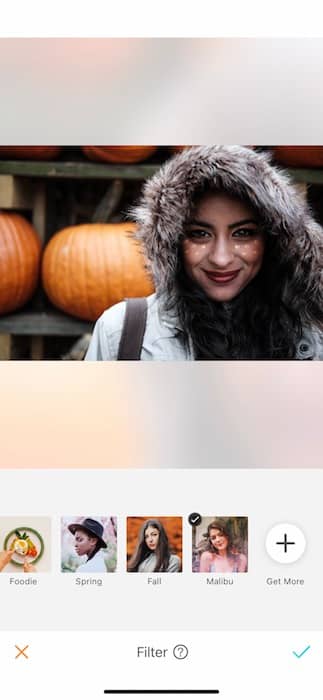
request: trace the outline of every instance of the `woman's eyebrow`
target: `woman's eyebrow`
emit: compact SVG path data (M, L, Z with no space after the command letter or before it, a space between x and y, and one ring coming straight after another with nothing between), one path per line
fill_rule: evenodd
M257 225L258 223L258 221L250 218L251 219L245 219L228 225L229 228L234 228L237 226L239 226L252 223Z
M192 219L187 222L187 225L196 225L202 227L213 228L213 225L209 222L205 222L201 220L196 219Z
M207 222L200 220L196 219L192 219L187 222L187 225L191 226L194 225L207 228L213 228L213 224L211 222ZM251 219L244 219L233 223L228 225L228 228L234 228L238 226L249 224L253 224L257 225L259 223L257 220L253 219L249 218Z

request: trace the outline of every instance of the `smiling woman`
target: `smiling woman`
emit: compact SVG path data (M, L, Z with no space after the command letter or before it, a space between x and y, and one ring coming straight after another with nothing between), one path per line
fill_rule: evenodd
M205 551L201 554L199 571L210 573L243 573L247 571L247 559L246 555L240 552L234 547L230 533L226 525L219 521L215 521L209 524L206 535L207 543Z
M123 302L107 310L97 322L86 360L132 359L153 360L275 359L323 359L323 230L313 219L304 200L286 174L270 164L270 155L240 146L204 146L187 149L167 162L145 185L141 201L132 213L138 224L138 237L143 243L156 290L131 320L130 306ZM124 352L125 342L130 335L132 342L131 352ZM140 347L133 349L135 336Z
M192 531L192 571L195 573L215 573L219 574L228 573L245 573L248 569L248 517L218 517L202 516L201 521L198 526L193 526Z

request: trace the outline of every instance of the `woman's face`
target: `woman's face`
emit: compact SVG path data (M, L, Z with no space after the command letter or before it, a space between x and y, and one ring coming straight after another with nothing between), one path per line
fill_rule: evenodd
M232 300L247 286L260 270L263 260L265 245L264 235L257 220L254 210L247 204L241 200L223 193L211 193L203 195L192 213L192 217L186 226L183 247L184 268L188 276L203 289L207 296L215 301L224 302Z
M159 532L157 528L150 526L149 525L145 531L145 542L147 546L150 550L155 551L158 546L159 540Z
M223 552L227 550L228 544L228 539L224 533L220 530L216 528L211 528L209 535L209 538L211 543L219 552Z
M95 547L97 541L97 537L92 537L87 533L83 530L75 530L75 551L79 556L91 554Z

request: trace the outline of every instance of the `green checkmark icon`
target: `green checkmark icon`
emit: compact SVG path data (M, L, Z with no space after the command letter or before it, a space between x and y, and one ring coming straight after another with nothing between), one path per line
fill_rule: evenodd
M293 655L297 658L299 659L303 657L310 649L311 648L309 644L307 647L300 652L298 653L294 651L293 650Z

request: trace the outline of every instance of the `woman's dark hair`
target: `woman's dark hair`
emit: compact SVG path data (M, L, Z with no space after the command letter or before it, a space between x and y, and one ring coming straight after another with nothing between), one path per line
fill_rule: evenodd
M255 212L265 237L265 250L263 262L260 270L256 276L238 296L229 302L221 303L210 299L202 289L188 277L185 271L181 249L178 258L175 295L167 304L169 310L176 308L184 344L192 343L195 360L234 359L294 359L296 351L296 347L302 336L302 328L305 320L310 325L314 320L323 325L323 309L319 307L311 290L312 268L306 276L306 258L297 270L291 262L291 252L293 241L288 241L283 236L271 235L266 222L261 220L261 212ZM224 192L205 185L195 195L192 205L193 210L204 194ZM317 270L317 275L321 274L321 270Z
M154 572L160 572L167 571L171 554L167 534L161 522L153 519L149 519L143 523L139 535L136 550L128 563L127 570L130 572L137 572L139 566L152 552L147 545L145 539L146 530L150 527L155 528L159 533L159 538L158 545L156 549L156 554L157 558Z
M87 561L91 560L97 553L101 548L102 550L102 545L98 539L96 543L96 544L92 553L88 556L88 560Z

